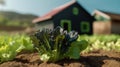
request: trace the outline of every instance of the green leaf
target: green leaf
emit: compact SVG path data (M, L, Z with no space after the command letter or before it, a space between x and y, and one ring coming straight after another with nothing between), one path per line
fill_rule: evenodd
M41 60L46 62L47 61L50 59L50 55L49 57L48 54L42 54L40 58Z
M74 59L79 59L80 57L80 52L87 48L88 44L88 42L84 40L80 41L78 41L72 42L67 54L69 58Z

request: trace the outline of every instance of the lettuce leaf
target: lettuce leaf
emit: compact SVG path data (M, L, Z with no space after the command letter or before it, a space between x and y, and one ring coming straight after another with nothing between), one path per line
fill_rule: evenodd
M69 48L68 52L66 53L69 58L72 59L79 59L80 57L80 52L87 48L88 44L89 43L85 40L80 40L82 41L78 41L72 42L70 47Z

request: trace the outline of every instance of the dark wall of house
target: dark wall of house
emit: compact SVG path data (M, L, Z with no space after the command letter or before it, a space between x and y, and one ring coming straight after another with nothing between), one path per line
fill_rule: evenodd
M57 14L53 17L54 27L60 26L61 19L62 21L64 19L71 20L71 30L74 30L79 32L79 34L92 34L93 33L93 29L92 24L94 19L93 18L82 6L77 3L74 3L74 4L64 10ZM91 23L90 24L90 29L89 27L90 31L91 32L82 32L81 29L81 25L80 25L82 21L83 23L83 21ZM73 12L73 8L76 7L79 9L79 14L78 15L74 15Z

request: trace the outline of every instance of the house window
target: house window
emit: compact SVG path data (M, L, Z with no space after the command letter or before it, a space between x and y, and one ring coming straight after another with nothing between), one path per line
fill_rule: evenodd
M74 7L72 12L73 12L74 15L78 15L79 13L79 9L76 7Z
M82 33L86 33L90 32L90 23L86 21L82 21L80 24L80 29Z
M64 29L64 30L71 31L71 21L69 20L61 20L61 27L65 28Z

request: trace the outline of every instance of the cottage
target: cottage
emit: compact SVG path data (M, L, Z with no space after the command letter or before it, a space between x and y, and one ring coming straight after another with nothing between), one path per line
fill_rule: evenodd
M52 29L58 27L56 26L60 26L62 27L66 30L70 31L73 30L78 31L79 34L92 34L93 32L93 25L92 27L94 19L77 1L73 0L72 1L65 4L54 9L45 15L40 17L33 20L33 23L37 24L36 25L36 29L40 29L47 28Z
M93 29L95 34L112 34L110 33L115 34L120 34L120 14L113 13L111 12L107 12L100 10L96 10L93 12L93 16L94 16L96 20L93 25L94 29Z

